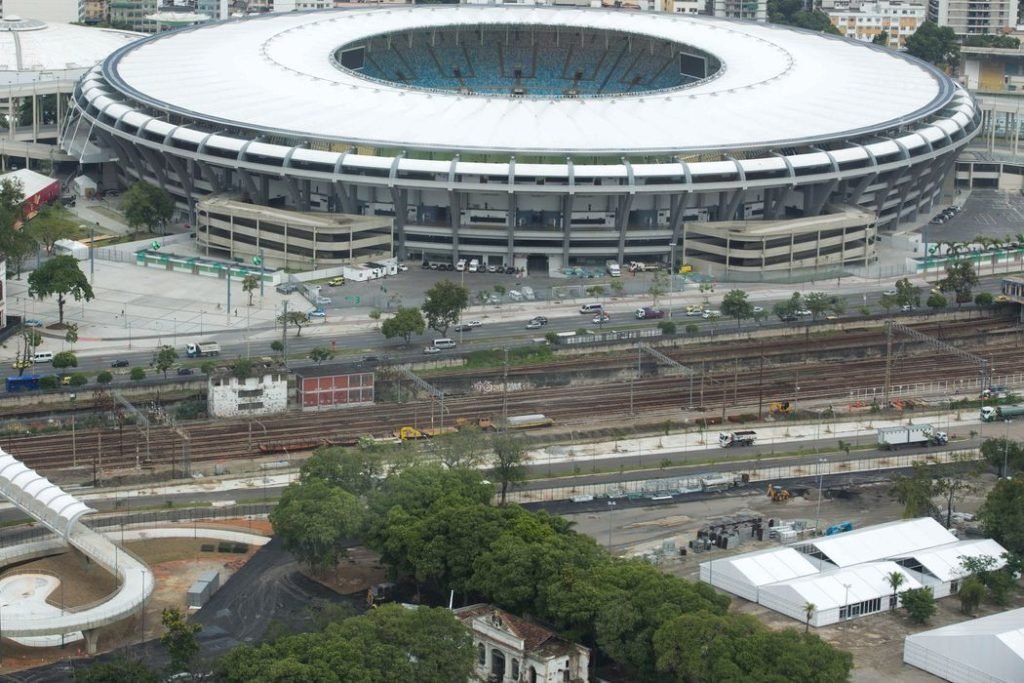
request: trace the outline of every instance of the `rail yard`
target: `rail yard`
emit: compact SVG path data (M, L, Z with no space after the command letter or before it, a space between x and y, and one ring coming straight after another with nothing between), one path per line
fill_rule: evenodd
M351 445L366 435L385 439L404 426L441 427L507 415L542 414L554 420L554 426L537 433L557 442L559 432L585 433L616 425L661 430L668 422L681 428L701 419L709 425L730 419L768 415L771 403L780 401L810 416L832 404L835 410L866 410L882 400L888 366L890 397L925 399L937 404L976 395L984 381L999 382L1018 373L1022 332L1009 319L965 313L938 321L923 319L912 329L968 354L947 353L917 338L888 339L881 321L808 329L799 335L728 339L728 329L715 341L666 343L657 348L685 369L663 364L627 345L554 356L553 360L527 365L478 369L454 368L418 369L421 376L446 395L442 406L383 365L378 370L382 386L402 384L403 401L314 413L295 412L258 418L174 423L160 422L161 410L150 413L150 428L127 424L121 429L71 428L64 413L55 418L64 428L43 434L21 435L8 431L3 444L32 467L51 474L71 469L67 476L90 482L97 470L103 472L140 468L181 474L192 465L250 460L267 455L304 453L322 444ZM92 409L88 391L83 391L75 406L77 416L88 415ZM982 380L970 353L987 359L989 376ZM488 390L481 394L472 384L484 382Z

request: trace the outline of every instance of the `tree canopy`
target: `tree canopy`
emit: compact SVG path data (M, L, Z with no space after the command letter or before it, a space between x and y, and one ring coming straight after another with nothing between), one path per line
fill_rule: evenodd
M1009 551L1017 555L1024 555L1024 477L1001 478L992 490L979 510L978 516L982 522L985 532Z
M175 348L169 345L163 345L154 353L153 366L158 372L162 372L166 379L168 369L170 369L178 359L178 354Z
M394 315L383 322L380 327L381 332L388 340L399 336L408 345L413 334L424 334L426 324L419 308L403 307L398 309Z
M938 289L942 292L954 292L956 304L960 305L971 301L972 289L978 285L979 279L971 262L965 260L946 264L946 276L938 284Z
M787 25L830 34L840 35L839 31L833 25L828 15L818 10L806 10L807 4L801 0L768 0L768 22L773 23Z
M63 325L64 307L68 294L77 301L83 299L90 302L94 297L94 293L86 275L82 272L76 259L69 255L58 255L50 258L30 274L28 280L28 294L34 298L41 299L56 295L59 309L59 323Z
M141 226L145 226L148 230L153 231L159 226L163 225L173 216L174 204L170 195L160 188L143 181L134 183L121 197L121 209L128 225L136 230Z
M463 310L468 307L469 297L468 289L446 279L438 282L426 292L425 301L421 308L426 319L426 325L443 335L447 333L448 328L457 322Z
M362 615L331 624L322 632L289 636L261 646L243 646L232 651L218 665L217 680L227 683L388 683L449 683L467 680L472 670L475 652L469 632L449 610L438 608L407 609L398 605L386 605Z
M941 26L931 21L927 21L923 24L919 25L916 31L905 40L907 54L937 65L953 65L957 63L959 54L959 45L957 37L953 29L947 26Z
M729 317L736 318L738 328L743 320L751 318L754 312L754 306L749 300L748 295L745 291L739 290L730 290L723 298L721 305L722 314Z
M361 527L363 518L362 506L355 495L319 479L313 478L298 484L293 484L286 488L278 504L269 516L275 535L281 538L286 548L295 555L298 560L317 570L333 569L345 551L347 540L355 538Z

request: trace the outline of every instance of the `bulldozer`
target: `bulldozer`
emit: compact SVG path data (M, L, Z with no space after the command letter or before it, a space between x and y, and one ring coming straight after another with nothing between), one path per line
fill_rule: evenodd
M793 407L789 401L775 401L770 403L769 412L774 415L790 415L793 411Z
M769 484L767 490L767 497L773 502L784 502L791 498L791 493L786 489Z

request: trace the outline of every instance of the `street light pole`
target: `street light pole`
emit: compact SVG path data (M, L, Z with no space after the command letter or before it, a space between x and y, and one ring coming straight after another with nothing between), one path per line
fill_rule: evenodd
M817 463L818 467L818 497L816 509L815 532L820 535L819 527L821 502L823 493L822 489L823 477L823 472L822 465L828 461L824 458L820 458Z
M77 467L76 429L76 416L74 407L74 403L76 398L76 395L73 391L69 396L72 406L72 440L73 462L73 467Z
M612 513L616 504L614 501L608 501L607 505L608 507L608 541L607 545L609 552L611 551L612 541Z
M669 244L670 250L670 282L669 305L668 318L672 320L674 307L673 303L674 291L674 284L676 272L675 263L676 250L677 244L673 242Z

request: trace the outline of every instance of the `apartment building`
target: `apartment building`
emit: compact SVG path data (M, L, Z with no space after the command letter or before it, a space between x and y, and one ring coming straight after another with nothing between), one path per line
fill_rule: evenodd
M952 28L957 35L976 34L999 34L1008 28L1012 28L1017 24L1018 0L928 0L928 19L940 25Z
M895 49L905 49L907 40L926 19L927 11L923 4L883 0L874 2L850 3L845 7L839 7L826 11L832 23L845 37L865 42L871 42L884 31L888 37L888 46Z

